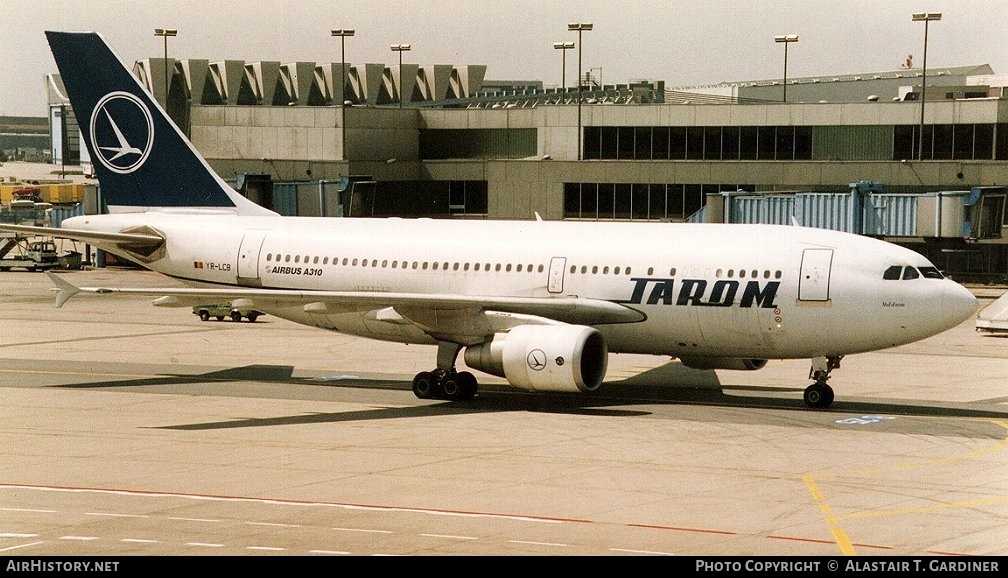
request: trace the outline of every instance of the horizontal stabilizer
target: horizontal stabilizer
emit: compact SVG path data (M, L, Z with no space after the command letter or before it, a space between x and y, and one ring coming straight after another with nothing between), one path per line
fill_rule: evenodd
M62 307L69 298L70 298L81 291L77 287L60 277L50 272L46 272L46 273L56 286L57 295L56 296L56 307L58 308Z
M96 244L104 242L120 245L127 245L131 247L154 249L161 246L165 241L163 237L154 234L136 233L111 233L95 231L32 226L0 224L0 230L33 235L61 238Z
M24 234L59 238L83 242L118 255L126 255L143 263L154 259L165 244L165 239L154 231L145 227L143 231L121 232L117 233L53 227L44 227L0 224L0 231L6 231Z

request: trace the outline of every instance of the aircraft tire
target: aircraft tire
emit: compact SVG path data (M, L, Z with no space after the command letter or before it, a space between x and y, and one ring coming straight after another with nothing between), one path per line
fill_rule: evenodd
M458 375L453 373L448 373L441 382L441 389L444 393L445 397L450 400L457 400L463 387Z
M814 408L825 408L830 406L834 398L834 393L831 387L825 384L813 383L805 389L803 397L807 406Z
M424 371L417 374L414 378L412 384L413 391L416 397L420 399L430 399L435 396L436 383L436 379L433 373Z
M445 398L451 401L466 401L470 400L475 396L477 389L477 382L475 376L469 372L450 372L441 382L439 388Z
M474 398L478 390L478 383L476 378L471 372L459 372L456 377L460 386L459 391L458 400L463 401L467 401Z

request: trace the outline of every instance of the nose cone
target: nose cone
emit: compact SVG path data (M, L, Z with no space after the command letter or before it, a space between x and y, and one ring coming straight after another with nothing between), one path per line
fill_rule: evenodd
M947 284L942 290L941 303L941 311L936 313L936 317L942 320L943 330L952 328L975 316L978 308L978 300L970 290L959 284L949 280Z

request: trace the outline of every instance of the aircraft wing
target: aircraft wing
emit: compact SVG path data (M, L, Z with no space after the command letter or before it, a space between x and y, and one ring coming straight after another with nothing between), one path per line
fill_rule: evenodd
M558 322L585 325L639 322L645 320L645 314L624 305L603 300L572 297L514 297L408 293L287 290L238 287L220 288L179 287L161 288L77 287L52 272L46 273L57 286L56 306L61 306L72 296L81 292L100 294L114 293L159 296L153 304L161 306L186 306L213 301L240 301L240 306L267 310L279 307L301 306L307 312L323 314L328 313L373 312L376 318L393 322L409 322L434 330L440 324L437 320L476 318L488 312L528 315Z

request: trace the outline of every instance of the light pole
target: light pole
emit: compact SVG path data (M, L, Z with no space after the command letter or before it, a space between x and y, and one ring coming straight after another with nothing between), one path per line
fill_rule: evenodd
M783 102L787 102L786 94L787 90L787 60L788 44L798 42L798 35L779 35L774 37L775 43L784 43L785 48L784 53L783 101Z
M553 45L554 49L562 50L562 88L565 93L566 90L566 51L575 47L573 42L555 42Z
M341 126L341 136L342 155L345 161L347 157L345 149L346 143L346 134L345 107L346 99L345 95L346 77L345 41L346 37L352 37L355 31L352 29L331 29L331 37L340 37L341 41L341 67L340 88Z
M919 145L918 160L923 160L924 124L924 113L926 86L928 23L931 21L937 21L941 19L942 13L914 13L912 16L912 21L923 21L925 26L923 62L922 85L921 93L919 97L920 101L920 110Z
M577 147L578 153L578 160L582 160L582 148L581 143L582 139L581 130L581 114L582 88L583 84L582 75L582 32L592 30L594 24L590 23L568 23L568 30L578 32L578 120L578 143Z
M167 45L168 37L173 37L177 35L177 29L165 29L157 28L153 31L155 36L159 36L164 38L164 79L165 83L164 106L166 112L168 108L168 96L170 80L168 76Z
M395 44L390 47L392 51L399 53L399 108L402 108L403 99L402 72L402 52L411 50L411 44Z

